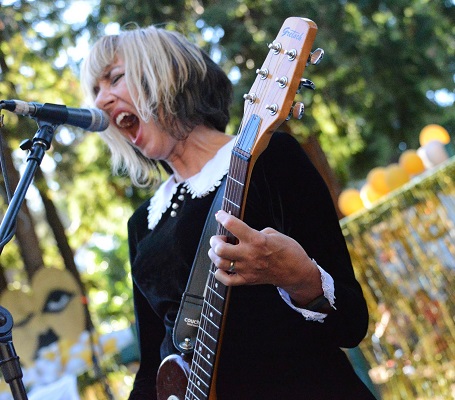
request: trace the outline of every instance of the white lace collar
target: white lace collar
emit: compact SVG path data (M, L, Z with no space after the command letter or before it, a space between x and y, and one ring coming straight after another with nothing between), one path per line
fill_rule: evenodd
M233 139L217 151L215 156L204 165L200 172L187 179L184 184L185 189L191 194L192 198L200 198L205 196L219 186L224 175L228 172L231 152L234 145L235 140ZM150 201L148 208L148 228L153 229L160 220L164 212L170 207L172 198L175 194L180 183L175 182L173 174L166 181L161 184Z

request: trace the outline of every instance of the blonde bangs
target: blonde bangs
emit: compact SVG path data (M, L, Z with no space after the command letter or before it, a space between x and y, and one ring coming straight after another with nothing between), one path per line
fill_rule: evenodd
M146 28L122 32L118 52L125 64L126 76L126 81L136 107L141 118L146 121L158 119L158 109L166 115L176 115L175 104L175 98L177 94L182 92L191 75L195 75L199 81L203 80L207 68L200 50L195 46L187 42L179 33L167 31L151 26ZM190 65L192 70L188 70Z
M98 83L103 77L109 67L114 61L117 55L118 35L110 35L102 38L96 42L86 59L84 61L81 70L81 79L82 87L86 100L90 101L90 106L94 105L96 95L94 90Z

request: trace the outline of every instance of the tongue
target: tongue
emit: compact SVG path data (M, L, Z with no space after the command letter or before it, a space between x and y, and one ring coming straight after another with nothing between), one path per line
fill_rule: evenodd
M123 118L119 125L123 128L131 127L133 125L137 122L137 118L135 115L131 114L132 115L128 115Z

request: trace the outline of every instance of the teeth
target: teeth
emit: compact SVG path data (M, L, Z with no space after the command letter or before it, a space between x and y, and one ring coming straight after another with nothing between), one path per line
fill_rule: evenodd
M116 117L116 121L115 121L118 126L122 128L126 128L130 127L135 123L136 119L137 119L135 115L127 112L122 112Z

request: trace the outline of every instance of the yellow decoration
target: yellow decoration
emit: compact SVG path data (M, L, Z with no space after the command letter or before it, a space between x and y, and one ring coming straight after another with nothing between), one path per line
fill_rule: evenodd
M383 195L375 190L369 183L365 183L360 190L360 196L362 201L365 206L365 207L370 208L376 201L380 199Z
M405 150L401 155L399 159L399 164L410 176L415 175L422 173L425 169L424 163L417 153L417 151L413 149Z
M405 170L405 169L398 164L394 163L385 168L385 181L390 191L394 190L398 188L410 180L409 174Z
M450 141L450 137L448 131L443 127L437 124L431 124L424 127L421 131L419 137L419 141L421 146L423 146L429 142L433 140L437 140L444 144L448 144Z
M351 214L362 209L364 205L361 199L359 190L351 188L349 189L345 189L340 195L338 199L338 206L341 212L346 216Z
M111 337L104 342L102 348L104 353L107 354L115 354L118 350L117 341L115 337Z
M385 168L381 167L374 167L368 174L366 179L368 183L375 192L382 195L388 193L390 190L385 180Z

